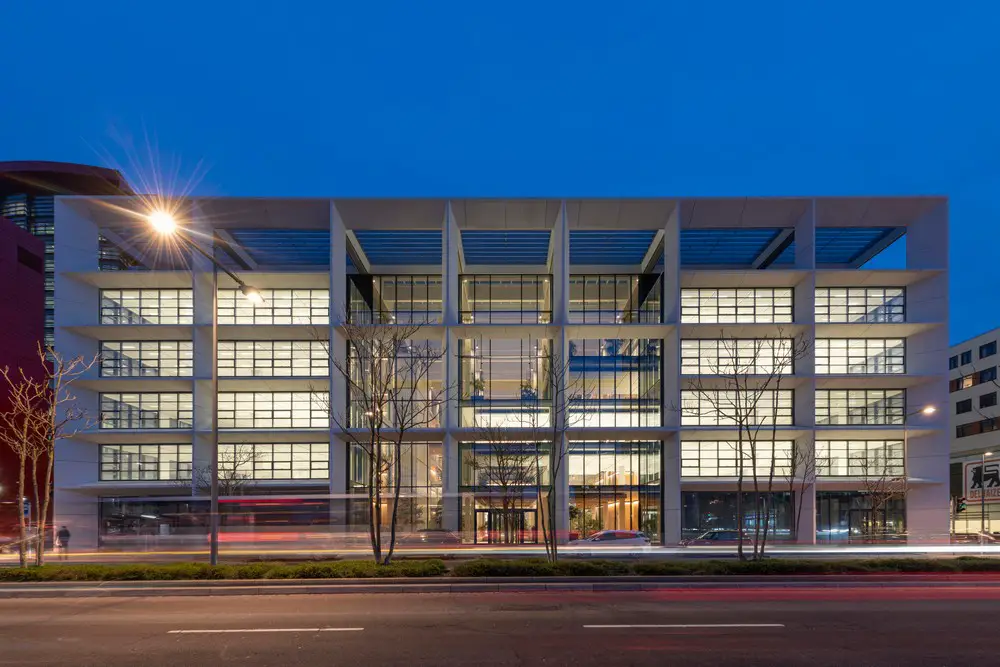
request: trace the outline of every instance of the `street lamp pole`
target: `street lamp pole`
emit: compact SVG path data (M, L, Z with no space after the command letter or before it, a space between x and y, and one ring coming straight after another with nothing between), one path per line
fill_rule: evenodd
M219 392L218 355L218 272L220 268L238 285L243 295L255 306L264 302L260 291L248 285L233 272L219 263L213 254L207 252L187 236L187 232L181 228L170 214L162 212L155 212L149 215L149 223L162 234L175 237L188 248L200 254L210 261L213 267L212 288L212 316L211 357L212 361L211 378L213 407L212 412L211 462L212 470L210 481L210 514L209 521L210 543L210 565L217 565L219 561L219 528L220 524L219 505L219 441L218 398ZM213 235L213 241L218 240Z

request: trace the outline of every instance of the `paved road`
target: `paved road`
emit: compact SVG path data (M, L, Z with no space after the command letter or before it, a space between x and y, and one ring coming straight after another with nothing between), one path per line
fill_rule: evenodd
M0 665L144 666L393 665L420 667L546 665L600 666L807 665L811 667L855 665L960 666L996 664L996 613L1000 606L998 589L914 589L669 591L638 593L533 593L372 595L31 600L0 600Z

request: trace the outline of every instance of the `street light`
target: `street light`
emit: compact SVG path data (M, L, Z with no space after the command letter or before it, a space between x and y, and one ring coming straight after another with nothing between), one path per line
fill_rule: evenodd
M213 307L211 347L213 399L215 403L212 414L212 471L210 489L210 564L218 565L219 549L219 477L218 396L219 392L218 369L218 322L217 309ZM202 255L213 264L213 304L218 292L218 272L221 268L231 279L235 281L244 297L255 306L264 303L264 298L258 289L248 285L233 272L219 263L214 254L210 254L188 236L189 232L182 227L171 213L161 210L156 210L147 215L148 222L159 234L177 239L188 248ZM218 241L217 235L212 241Z

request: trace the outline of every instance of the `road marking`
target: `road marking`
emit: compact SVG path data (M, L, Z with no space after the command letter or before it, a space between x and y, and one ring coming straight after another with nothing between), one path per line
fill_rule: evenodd
M626 625L584 625L584 629L686 629L709 628L784 628L785 624L737 624L648 624Z
M352 632L363 631L364 628L358 627L346 627L342 628L332 627L324 628L267 628L245 629L198 629L176 630L168 631L168 634L212 634L235 633L259 633L282 632Z

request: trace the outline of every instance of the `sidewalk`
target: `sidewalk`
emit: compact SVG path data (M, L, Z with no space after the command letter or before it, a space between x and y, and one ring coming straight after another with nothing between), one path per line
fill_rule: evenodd
M366 579L173 581L45 582L11 583L0 584L0 599L25 598L152 597L181 596L283 595L322 594L530 592L546 591L599 592L712 589L872 588L932 587L937 588L976 587L1000 588L1000 576L991 574L892 574L884 575L767 576L585 577L558 577L530 578L526 577Z

